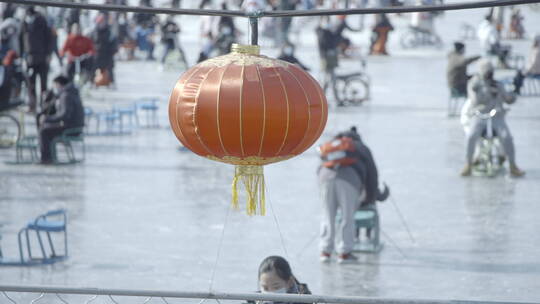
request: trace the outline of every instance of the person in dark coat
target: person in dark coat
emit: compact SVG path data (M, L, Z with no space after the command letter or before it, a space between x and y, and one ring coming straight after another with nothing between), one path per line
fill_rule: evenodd
M79 128L84 127L84 109L80 98L78 89L71 83L67 77L62 75L55 78L53 82L55 87L54 94L50 95L52 98L48 107L44 112L39 114L38 119L38 126L40 146L41 156L41 163L48 164L52 162L51 147L51 141L56 137L62 134L66 129Z
M282 46L285 44L290 42L288 37L290 30L292 22L292 18L290 17L278 18L279 29L278 32L278 46ZM279 10L285 10L290 11L295 10L298 3L298 0L281 0L276 8Z
M359 159L358 163L353 164L353 168L356 170L364 184L365 190L365 197L361 202L360 207L364 207L377 202L375 201L384 201L389 195L389 189L385 184L385 189L381 191L379 187L378 170L376 166L374 158L369 148L362 140L355 126L352 126L349 131L343 132L338 134L338 137L346 136L352 138L355 142L357 150L353 154L355 158Z
M94 42L95 52L96 52L94 65L95 69L99 69L107 72L111 83L115 84L114 71L114 56L117 51L118 47L116 38L113 35L104 15L100 15L96 20L97 25L96 29L92 35L92 39Z
M354 213L361 207L375 208L374 203L378 201L384 201L389 195L388 187L381 193L378 187L378 174L374 159L369 148L363 143L355 127L337 134L332 140L322 145L318 149L322 162L317 172L321 191L321 196L323 203L323 210L320 245L321 252L320 261L326 263L330 261L334 248L338 255L337 263L353 263L358 260L352 253L354 246L355 232ZM341 212L341 222L336 226L336 216L338 208Z
M36 94L36 80L39 75L42 93L47 90L47 80L49 69L50 56L54 48L54 39L51 28L47 25L47 20L31 6L27 8L25 19L22 25L21 34L21 52L26 61L28 70L29 80L29 111L34 112L36 108L37 99Z
M177 50L180 54L183 62L186 67L188 66L184 51L183 50L178 39L178 35L181 31L179 26L175 21L173 16L168 16L164 24L162 25L161 30L162 36L161 41L164 46L164 52L161 58L161 64L164 64L168 56L172 51Z
M66 24L66 29L70 30L72 28L73 24L80 24L80 20L81 10L77 8L72 8L68 10L67 15L65 20Z
M8 19L9 18L13 18L15 14L18 7L18 5L13 3L5 3L2 13L2 20Z
M472 63L481 58L481 56L465 57L465 45L460 42L455 42L453 51L449 53L448 57L447 76L447 80L450 91L453 96L466 97L467 95L467 83L470 77L467 73L467 66Z

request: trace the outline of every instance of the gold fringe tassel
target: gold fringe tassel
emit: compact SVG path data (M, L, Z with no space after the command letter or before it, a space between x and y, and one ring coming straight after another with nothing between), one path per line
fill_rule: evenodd
M265 184L263 168L262 166L250 165L239 165L235 167L235 174L232 185L232 205L234 209L239 209L238 186L240 180L243 184L247 195L246 210L248 215L254 215L258 213L261 215L265 215Z

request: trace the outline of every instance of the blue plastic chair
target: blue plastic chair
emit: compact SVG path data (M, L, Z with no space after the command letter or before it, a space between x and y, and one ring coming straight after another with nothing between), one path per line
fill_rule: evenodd
M51 264L64 259L68 257L67 219L66 211L65 209L59 209L57 210L53 210L39 216L35 219L31 221L23 228L18 232L18 240L20 263L24 265L40 263L45 264ZM64 236L64 251L62 255L58 255L56 251L52 240L51 233L62 233ZM32 251L29 232L35 231L40 248L42 258L36 258L32 255ZM47 254L46 245L43 241L41 234L43 231L47 236L50 255ZM23 234L25 238L28 259L25 259L23 247Z
M524 81L521 93L522 96L530 96L528 97L535 96L540 96L540 76L527 76L524 80Z
M54 164L71 164L79 162L84 161L86 156L86 149L84 141L84 128L81 127L77 128L72 128L64 130L61 135L54 138L51 142L51 153ZM63 144L66 150L68 161L60 162L58 158L58 152L57 145L59 144ZM74 152L73 145L76 142L80 143L82 150L82 155L80 159L77 159Z
M138 111L143 111L145 114L146 119L145 120L146 124L145 126L149 128L157 128L159 127L159 123L157 115L157 112L159 108L158 104L158 99L156 98L149 98L147 99L142 99L136 102L136 107Z
M138 118L136 114L137 110L137 105L129 105L127 106L115 106L113 110L114 113L117 113L118 117L118 125L120 134L124 134L131 133L135 127L138 123ZM125 128L124 123L124 117L126 117L128 121L128 128Z
M380 251L382 249L382 245L380 241L380 224L379 215L377 209L374 205L369 205L364 207L359 208L354 214L355 226L358 233L358 242L355 243L354 251L375 253ZM363 227L366 231L367 241L361 242L361 230Z

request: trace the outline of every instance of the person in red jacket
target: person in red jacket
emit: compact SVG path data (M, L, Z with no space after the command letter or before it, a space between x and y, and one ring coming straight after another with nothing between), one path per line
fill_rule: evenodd
M67 54L68 56L67 75L70 80L73 80L76 70L77 61L79 61L80 65L81 76L84 76L84 79L89 79L90 74L93 69L92 65L93 61L92 57L95 53L94 44L91 39L81 34L80 24L74 23L71 28L71 32L66 41L59 55L63 57Z

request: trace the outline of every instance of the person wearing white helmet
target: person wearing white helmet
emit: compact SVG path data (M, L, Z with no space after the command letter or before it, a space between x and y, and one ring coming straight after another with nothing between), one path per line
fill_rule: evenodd
M478 112L483 113L488 113L494 109L498 111L492 119L492 125L494 130L501 142L505 153L510 165L510 172L512 176L517 177L523 176L524 172L517 167L515 159L515 150L512 136L508 127L505 121L505 116L504 103L511 104L515 102L516 97L514 94L506 92L502 84L496 81L493 77L494 69L492 65L488 60L481 61L479 73L468 82L469 114L470 119L469 124L470 128L467 133L466 146L466 164L461 173L462 177L471 175L473 160L476 144L486 127L487 122L474 114Z

